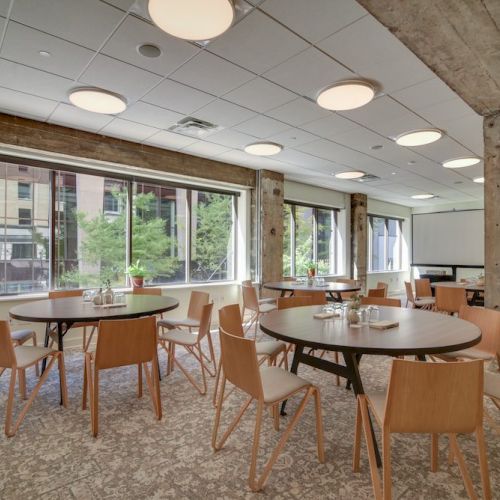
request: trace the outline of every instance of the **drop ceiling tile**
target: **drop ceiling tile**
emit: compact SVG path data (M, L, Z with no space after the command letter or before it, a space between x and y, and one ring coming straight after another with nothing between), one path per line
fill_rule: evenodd
M140 101L139 101L120 114L120 117L137 123L161 129L167 128L176 123L185 116L184 115L156 106Z
M183 148L182 151L193 155L212 158L223 153L227 152L231 148L217 144L201 141L194 143L189 145Z
M470 155L471 152L449 137L445 136L433 143L412 148L416 152L439 163L447 160L447 159Z
M331 113L318 106L314 103L304 98L299 98L266 112L265 114L272 117L294 126L298 126L329 115Z
M302 128L323 138L332 139L339 134L359 128L358 124L341 116L341 115L334 113L329 113L324 117L301 125Z
M41 120L45 120L50 115L57 105L56 101L46 99L23 93L10 89L0 87L0 111L5 113L12 114L29 118Z
M166 79L142 98L141 100L159 106L187 115L209 103L214 100L213 96L197 90L185 85Z
M227 127L231 127L255 116L256 114L252 111L221 99L216 99L193 113L193 116L209 122L219 126Z
M382 135L389 138L395 138L405 132L422 128L432 127L433 125L427 121L409 112L407 116L374 124L369 127Z
M287 26L295 32L314 43L332 34L367 14L367 13L356 1L349 1L333 2L330 0L267 0L261 6L262 9Z
M100 0L102 1L113 6L118 8L126 12L136 3L136 0Z
M262 73L281 63L291 57L308 48L309 44L258 10L255 10L248 15L222 35L209 44L208 50L220 56L244 67L258 74Z
M0 16L4 17L5 18L7 17L9 9L11 2L10 0L1 0L0 3Z
M473 115L474 116L478 116L462 99L457 97L457 98L435 104L431 106L419 109L417 113L437 127L442 127L449 122Z
M225 129L221 131L210 135L206 139L207 141L226 146L230 148L242 150L246 145L250 143L255 142L255 137L244 134L235 130L229 129Z
M80 46L60 39L11 21L8 26L0 54L3 58L68 78L76 79L94 56L94 52ZM40 55L39 51L45 51L49 53L49 57Z
M81 82L96 86L108 90L116 92L122 95L130 102L138 99L144 95L150 89L161 81L161 77L104 55L98 54L80 78Z
M391 96L397 101L411 109L418 110L445 101L456 98L458 96L443 81L438 78L431 79L392 93Z
M310 48L293 57L265 73L264 76L268 79L299 94L315 99L320 90L342 79L348 78L354 76L351 72L314 47Z
M136 17L128 16L112 36L103 48L102 53L160 75L165 76L171 73L201 50L199 48L185 41L170 36L156 27ZM158 58L149 58L141 55L137 48L144 44L153 44L160 48L162 52Z
M484 156L483 118L480 116L475 114L473 115L468 115L459 119L453 120L449 122L443 122L443 128L449 136L461 143L464 146L472 151L477 155Z
M119 118L114 118L111 122L100 130L99 133L105 135L116 137L121 139L130 140L134 142L142 142L159 131L158 129L133 122Z
M166 131L160 131L152 136L148 138L145 142L145 144L171 150L178 150L191 144L196 142L197 140L194 138Z
M296 128L288 128L282 132L269 136L269 140L276 142L283 145L283 146L292 148L316 140L318 137L303 130Z
M254 110L261 113L282 105L295 99L297 96L293 93L277 85L262 78L258 77L246 83L232 91L224 95L224 99Z
M65 101L67 98L67 92L73 86L73 81L71 80L25 66L0 59L0 86L8 88L29 94L59 101Z
M11 15L11 19L53 35L92 49L98 49L124 16L124 12L97 0L35 0L16 0Z
M327 160L313 156L309 154L289 148L285 148L280 154L280 160L291 164L301 168L305 168L320 169L323 171L327 170L331 172L335 170L335 165L331 162Z
M301 151L323 158L341 165L350 166L354 168L358 168L362 165L366 164L368 157L365 155L330 141L323 139L318 140L296 147ZM369 161L373 161L370 157Z
M261 115L259 115L234 127L236 130L260 138L265 138L274 134L280 133L289 128L289 125L274 119Z
M219 57L204 51L197 55L172 74L170 78L178 82L183 83L208 93L219 96L231 91L250 80L255 76L253 74Z
M60 103L50 117L49 122L55 124L73 128L92 132L96 132L111 122L114 118L113 116L89 112L64 103Z

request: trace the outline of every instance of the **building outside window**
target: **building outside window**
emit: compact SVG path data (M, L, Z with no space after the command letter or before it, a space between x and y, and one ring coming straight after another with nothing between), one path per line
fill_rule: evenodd
M19 208L18 211L19 225L31 225L32 223L32 212L30 208Z
M369 271L387 271L400 270L402 263L402 221L398 219L369 215Z
M32 195L31 190L32 187L30 183L22 182L18 182L18 199L21 200L31 200Z

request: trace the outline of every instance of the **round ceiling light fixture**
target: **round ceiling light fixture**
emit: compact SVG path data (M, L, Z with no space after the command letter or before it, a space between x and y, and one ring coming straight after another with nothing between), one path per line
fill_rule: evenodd
M396 144L403 146L411 147L429 144L434 142L440 139L443 135L442 131L438 129L420 129L403 133L396 138Z
M361 80L348 80L339 82L331 86L326 88L320 92L317 98L317 104L321 107L329 110L338 111L352 110L363 106L371 101L375 94L374 88L371 84Z
M358 179L364 177L365 173L360 171L343 171L345 172L341 172L334 174L336 178L341 179L347 180Z
M427 193L423 194L419 194L411 196L411 198L418 200L422 200L431 199L435 197L435 195Z
M483 177L477 177L473 179L473 182L481 184L484 184L485 180L485 178Z
M149 0L148 10L152 20L158 27L167 33L178 38L194 41L210 40L224 33L232 25L235 15L233 0Z
M246 153L258 156L270 156L275 155L281 152L283 148L283 146L279 144L271 142L256 142L247 145L244 149Z
M77 88L70 91L69 96L70 102L77 107L92 112L104 114L117 114L122 112L126 109L127 105L125 98L116 93L96 88Z
M470 166L475 165L480 162L480 159L476 157L462 157L464 158L459 158L447 160L442 163L443 167L452 169L457 168L461 168Z

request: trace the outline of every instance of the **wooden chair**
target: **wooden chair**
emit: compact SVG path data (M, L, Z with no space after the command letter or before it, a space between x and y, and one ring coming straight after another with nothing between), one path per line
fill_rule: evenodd
M297 424L311 396L315 398L317 446L318 461L324 462L323 428L321 410L320 393L318 388L307 381L290 372L277 367L269 367L259 368L257 360L256 347L255 341L228 334L222 328L220 332L222 364L223 368L222 387L219 395L212 437L212 446L215 452L221 449L240 421L243 415L253 400L257 400L257 411L248 482L250 487L254 491L261 491L269 476L272 468L290 435ZM259 476L257 474L257 463L262 417L265 408L272 408L276 430L279 422L279 403L301 392L306 392L289 424L281 436L270 457ZM246 400L221 439L217 439L227 380L249 396Z
M290 308L308 306L313 305L311 296L307 295L300 296L294 295L295 296L283 297L279 297L277 300L277 306L278 310L281 310Z
M171 330L165 333L159 334L159 342L167 354L167 375L171 373L171 367L175 364L202 396L207 393L207 385L205 373L206 372L215 377L216 366L215 365L215 359L212 360L213 364L213 372L205 365L204 358L202 351L201 342L210 332L211 317L213 308L213 302L203 306L199 330L196 334L189 331L176 329ZM178 360L175 354L174 346L182 346L191 354L195 357L200 364L203 386L204 387L200 387L195 380Z
M491 492L483 429L483 407L482 403L483 383L483 360L454 363L428 363L398 359L393 361L387 395L380 393L358 395L353 460L353 471L359 473L361 430L363 426L368 452L372 482L375 498L388 500L392 498L391 461L391 434L396 433L423 433L431 435L431 470L435 473L438 469L438 434L448 434L451 448L457 460L469 498L477 498L464 459L457 442L457 434L468 433L475 433L479 458L484 499L491 499ZM383 491L378 473L374 450L373 437L370 426L369 409L382 431L383 467Z
M259 304L262 304L266 303L275 304L276 302L276 298L272 297L262 298L258 293L258 300ZM242 281L242 286L254 286L252 282L252 280L246 280ZM245 312L245 311L243 309L242 314L243 317Z
M178 319L165 319L158 321L158 326L162 328L172 329L177 328L188 328L190 332L192 328L199 328L204 306L209 303L209 293L198 291L192 291L190 297L187 316L186 318Z
M23 345L31 339L33 346L37 347L37 340L35 331L28 329L22 329L18 330L10 331L11 340L13 347ZM39 376L39 363L35 363L35 369L36 375ZM0 367L0 377L7 368Z
M414 280L415 284L415 295L417 299L419 299L425 297L432 297L432 291L430 283L430 281L427 277L423 279L416 279Z
M401 307L401 300L392 298L374 297L369 296L367 297L361 297L361 304L364 305L389 306L392 307Z
M242 286L242 295L243 301L242 316L244 320L243 312L247 309L251 311L251 316L249 321L246 326L245 333L255 324L255 337L257 336L258 326L261 315L276 309L275 305L267 303L259 304L257 294L255 288L252 286Z
M485 375L484 382L484 395L490 398L494 405L500 410L500 371L496 371L496 372L485 370L484 375ZM500 435L500 427L492 417L489 413L486 408L484 408L485 416L499 437Z
M154 316L135 319L119 320L104 320L99 322L97 345L95 352L86 351L84 369L82 407L85 411L87 400L87 391L90 405L92 436L98 437L99 374L101 370L133 365L138 365L138 398L142 397L142 367L145 373L147 385L150 393L154 412L159 421L162 417L162 413L159 380L157 348L156 320ZM147 364L151 362L151 373Z
M358 282L357 281L357 280L346 278L338 278L337 280L336 278L336 282L341 283L350 284L348 285L356 286ZM340 294L342 301L348 301L355 292L341 292Z
M95 322L79 322L73 324L70 328L83 328L82 349L84 352L88 350L92 338L99 324ZM53 290L48 292L48 299L55 299L75 297L81 297L83 294L83 290L79 289L75 290ZM46 325L49 330L49 334L51 337L51 341L50 346L52 347L57 338L55 331L50 325ZM91 328L90 334L87 340L87 328Z
M368 297L374 297L385 298L386 294L386 290L383 288L376 288L374 289L369 289L368 292Z
M387 283L383 282L379 282L377 283L377 287L378 289L382 289L384 290L384 294L383 297L387 297L388 293L389 286Z
M60 384L62 401L63 406L67 408L67 393L64 364L64 356L62 352L43 347L19 345L13 346L11 333L8 321L0 321L0 368L4 369L10 369L11 373L6 410L5 425L4 430L7 437L11 437L15 435L40 389L42 385L46 380L55 362L58 362ZM17 374L19 377L19 386L22 399L26 399L26 369L39 363L44 359L48 359L49 362L44 372L38 381L18 416L16 421L12 424L13 409L16 378Z
M444 287L436 286L436 292L435 311L450 314L458 313L460 309L463 305L467 305L466 293L465 289L461 288Z
M433 310L435 303L435 299L432 297L426 297L419 299L414 298L412 287L410 282L405 282L406 296L407 300L406 301L406 307L408 307L408 304L411 304L411 308L414 308L426 310Z
M321 291L296 290L294 292L294 296L299 297L311 297L311 305L326 305L327 303L326 296L325 292Z

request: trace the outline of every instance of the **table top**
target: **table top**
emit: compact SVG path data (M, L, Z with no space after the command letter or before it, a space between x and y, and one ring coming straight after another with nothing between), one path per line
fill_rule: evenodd
M314 348L368 354L398 355L409 354L433 354L460 350L477 344L481 338L480 328L471 323L454 317L427 311L390 307L379 307L379 320L399 320L399 326L391 329L381 330L370 328L367 324L357 328L350 327L345 319L335 318L326 320L314 319L313 314L322 310L322 306L306 306L272 311L263 315L260 321L260 328L270 336L292 343L299 344Z
M433 287L438 287L459 288L463 288L469 291L484 291L486 285L479 285L475 283L471 282L470 283L466 282L459 282L441 281L436 282L432 282L431 285Z
M157 314L177 308L179 304L178 300L172 297L164 296L134 295L125 295L126 303L125 307L105 308L98 307L89 302L83 302L81 297L49 299L25 303L11 308L9 312L10 317L19 320L34 322L94 322L104 319L125 319Z
M300 290L318 291L329 292L352 292L361 290L361 287L357 285L352 285L347 283L333 282L325 282L324 285L308 285L307 282L287 281L282 281L280 282L272 282L264 283L263 287L268 289L289 291Z

